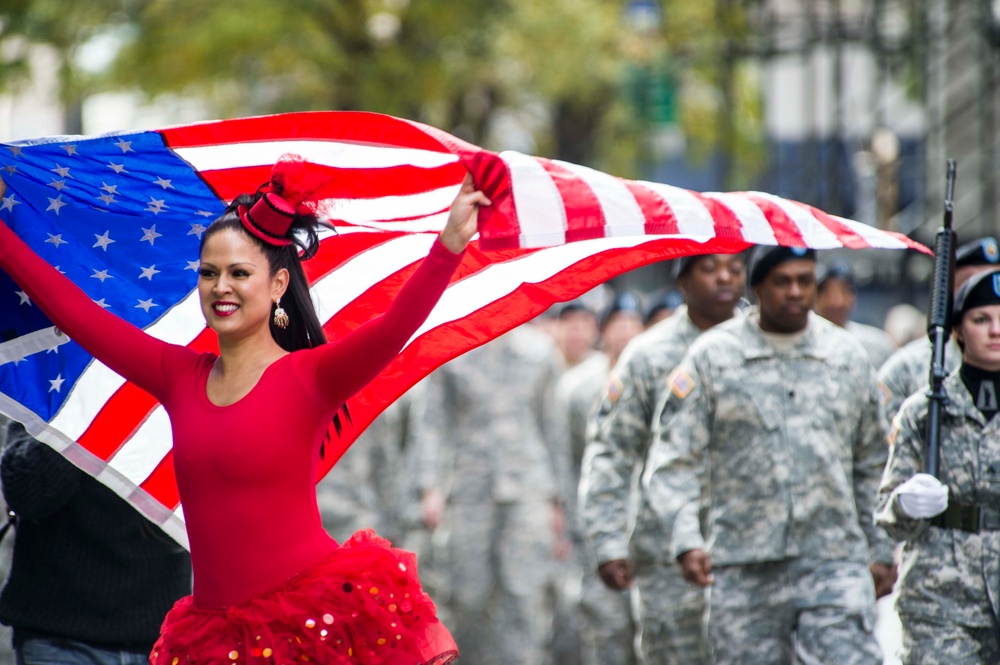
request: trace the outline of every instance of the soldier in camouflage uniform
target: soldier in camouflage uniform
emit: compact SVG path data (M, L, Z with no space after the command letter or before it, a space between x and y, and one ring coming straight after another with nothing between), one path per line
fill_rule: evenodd
M643 480L646 498L672 531L671 543L686 580L709 589L708 638L715 663L780 664L797 662L847 665L882 662L873 633L876 591L887 594L893 582L892 543L872 522L875 494L887 456L887 425L880 404L875 372L859 342L849 333L812 313L815 296L815 254L810 250L776 247L759 250L749 277L760 307L746 316L723 324L699 337L672 376Z
M565 536L564 511L569 462L564 415L555 408L554 387L563 367L554 343L548 336L527 324L446 364L429 377L425 385L425 405L413 440L417 450L414 472L424 495L425 518L431 527L439 523L448 530L451 628L465 661L479 665L543 664L553 616L548 596L555 565L554 552Z
M997 628L1000 623L1000 424L997 391L1000 386L1000 271L977 275L964 284L956 299L956 334L964 347L961 367L946 378L944 388L947 398L941 420L939 479L924 473L928 396L919 392L905 401L893 424L890 458L879 491L876 519L892 536L905 541L896 604L903 628L904 664L986 665L1000 662L1000 645Z
M707 662L707 647L704 637L705 593L685 582L673 557L669 533L646 502L639 504L637 482L649 448L655 408L665 391L667 376L680 361L690 344L706 329L732 317L745 288L745 261L743 255L707 255L678 259L678 280L688 304L677 309L671 317L634 339L615 366L598 415L598 419L586 451L580 489L584 529L594 546L600 574L608 588L620 591L633 585L637 612L636 621L641 627L640 650L648 665L697 665Z
M931 345L925 336L906 345L891 356L879 370L879 378L884 387L885 393L883 399L888 418L892 420L903 402L910 395L925 389L929 380ZM956 290L967 280L977 274L996 268L1000 257L996 238L987 237L962 245L956 252L956 267L954 285ZM959 364L961 352L951 339L945 353L946 369L950 374Z
M569 511L575 566L571 573L574 584L565 586L579 586L578 598L572 600L578 615L583 665L630 665L635 662L633 641L635 633L627 594L608 589L596 574L597 566L592 550L585 542L576 505L576 488L579 483L583 454L594 423L594 411L608 382L608 375L628 341L643 330L641 305L637 295L627 291L616 295L612 303L602 314L600 324L601 336L600 343L601 351L564 373L557 385L557 396L560 406L567 414L572 456L572 472Z
M404 469L411 427L411 417L419 398L421 383L384 410L357 439L325 477L317 485L317 501L324 528L338 541L343 542L359 529L372 528L380 535L401 547L404 533L401 517L414 497L406 493L408 477Z
M892 355L896 348L890 336L884 330L868 325L859 323L850 319L857 300L857 294L853 271L850 264L839 260L820 268L817 280L817 295L816 312L833 323L849 331L860 341L867 352L872 365L877 369Z

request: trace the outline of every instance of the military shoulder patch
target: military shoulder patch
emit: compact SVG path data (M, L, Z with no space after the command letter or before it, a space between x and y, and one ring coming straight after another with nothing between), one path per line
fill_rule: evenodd
M616 375L612 375L609 380L606 390L607 399L613 405L621 395L623 391L624 387L623 383Z
M893 395L892 391L881 381L878 381L878 388L882 403L883 407L887 406L891 400Z
M684 399L694 388L696 384L693 378L686 372L680 369L676 369L670 376L668 383L673 394L679 399Z
M887 440L889 448L892 448L898 436L900 429L900 425L899 418L897 417L893 419L892 428Z

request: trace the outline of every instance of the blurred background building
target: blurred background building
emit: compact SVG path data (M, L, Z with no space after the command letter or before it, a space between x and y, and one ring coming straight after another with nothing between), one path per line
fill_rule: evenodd
M997 168L1000 157L1000 0L563 0L367 0L212 3L184 0L168 3L138 3L133 0L36 0L0 8L0 140L163 126L213 118L308 109L360 109L384 112L426 122L490 149L511 149L585 164L623 177L652 179L695 190L761 189L931 243L941 216L945 159L959 161L954 224L961 240L998 232ZM915 252L850 252L860 292L857 319L879 326L888 307L904 301L924 308L931 261ZM614 285L651 292L670 284L668 267L654 265L617 278Z

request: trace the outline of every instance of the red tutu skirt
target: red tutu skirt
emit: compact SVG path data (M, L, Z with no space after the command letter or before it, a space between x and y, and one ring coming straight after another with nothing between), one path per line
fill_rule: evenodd
M282 587L238 605L221 609L198 609L189 596L178 601L166 616L150 658L152 665L287 665L309 663L320 665L444 665L458 659L458 649L448 630L438 620L434 604L419 586L415 554L395 548L369 530L358 531L328 558L290 579Z

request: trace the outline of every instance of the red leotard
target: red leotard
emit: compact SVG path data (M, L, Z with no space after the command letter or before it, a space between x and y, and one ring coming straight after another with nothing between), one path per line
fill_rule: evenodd
M427 317L461 259L438 241L385 313L335 342L287 354L268 367L250 393L230 406L215 406L207 397L206 382L217 356L160 341L95 304L86 294L39 257L5 225L0 222L0 265L60 329L116 372L158 398L169 414L172 427L175 470L189 537L194 577L193 603L202 608L228 607L275 588L326 557L338 547L322 528L316 502L315 485L319 448L331 419L340 406L388 364Z

